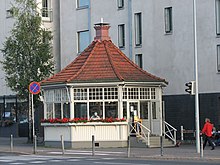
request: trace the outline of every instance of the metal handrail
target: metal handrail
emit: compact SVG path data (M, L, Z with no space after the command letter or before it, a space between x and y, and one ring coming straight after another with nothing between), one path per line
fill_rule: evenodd
M175 128L171 125L165 121L164 122L165 127L164 131L164 135L174 142L174 145L176 145L176 135L177 129Z
M140 122L139 121L135 121L135 122L131 122L130 126L131 128L130 133L129 131L130 135L132 131L134 131L136 135L137 136L141 135L142 138L146 141L148 146L150 145L150 134L151 130L145 126ZM147 131L147 135L146 137L146 133L143 131L145 130ZM134 127L132 124L134 123ZM140 132L139 130L140 128Z

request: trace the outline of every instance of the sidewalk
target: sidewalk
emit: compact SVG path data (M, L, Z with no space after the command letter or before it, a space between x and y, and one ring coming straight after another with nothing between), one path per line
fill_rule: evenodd
M182 145L178 147L163 148L163 156L161 156L161 149L159 148L131 148L130 151L130 157L133 158L154 159L181 160L198 160L215 161L219 161L220 163L220 146L216 147L216 149L215 150L211 150L210 151L211 147L207 145L205 151L204 149L204 154L203 158L200 158L200 154L196 153L196 146L193 144L189 145ZM95 148L95 156L115 157L126 158L128 157L128 149L126 148ZM33 144L28 144L27 142L27 138L14 138L14 140L13 153L20 154L33 154ZM65 149L64 157L65 156L73 157L76 156L92 156L92 149ZM61 148L50 148L42 146L38 146L37 149L37 155L62 155L62 151ZM4 138L0 137L0 153L11 153L10 148L10 138Z

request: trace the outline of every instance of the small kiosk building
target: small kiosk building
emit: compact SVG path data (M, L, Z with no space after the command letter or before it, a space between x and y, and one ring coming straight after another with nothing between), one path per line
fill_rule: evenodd
M162 114L162 89L168 84L165 80L155 76L143 70L134 63L113 44L108 34L109 24L105 23L100 23L95 25L96 35L93 42L71 63L58 73L49 78L42 81L41 84L44 101L44 119L42 123L44 127L45 145L54 146L60 144L60 135L63 135L65 145L74 148L81 148L90 147L93 134L98 147L123 147L127 145L127 138L130 132L130 127L128 122L134 119L134 115L141 119L143 127L152 135L162 135L163 125ZM76 121L86 120L90 121L91 116L96 112L102 120L90 122L78 122Z

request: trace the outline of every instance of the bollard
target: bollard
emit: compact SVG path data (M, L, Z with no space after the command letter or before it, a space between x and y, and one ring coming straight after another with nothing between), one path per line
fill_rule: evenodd
M63 135L61 135L61 145L62 151L62 155L64 155L64 144Z
M160 141L161 151L160 149L161 153L161 156L163 156L163 136L160 136Z
M184 139L183 132L183 126L181 126L181 141L185 140Z
M201 145L200 150L201 150L200 154L200 158L203 158L204 154L203 156L203 139L201 135L200 139L201 137L201 142L200 140Z
M13 152L13 135L11 133L10 140L10 151Z
M95 154L95 138L93 134L92 136L92 156L96 155Z
M34 136L33 139L34 137L33 142L33 154L36 154L37 146L37 138L35 134Z
M127 156L129 159L130 155L130 136L128 136L128 140L127 144L128 142L127 147L128 145L127 152Z

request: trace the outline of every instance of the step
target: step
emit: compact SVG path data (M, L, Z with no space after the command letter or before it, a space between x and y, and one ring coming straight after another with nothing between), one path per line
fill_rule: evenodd
M147 146L147 144L146 140L142 137L131 137L130 140L131 147L139 147L137 148L143 147L145 148L146 147L152 148L157 147L161 147L160 144L161 146L160 137L158 136L151 136L150 139L150 146ZM163 147L173 147L175 146L171 140L164 138L163 139Z

